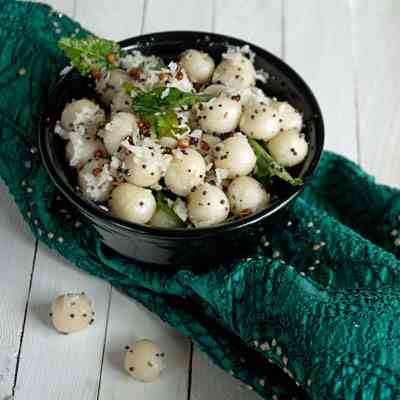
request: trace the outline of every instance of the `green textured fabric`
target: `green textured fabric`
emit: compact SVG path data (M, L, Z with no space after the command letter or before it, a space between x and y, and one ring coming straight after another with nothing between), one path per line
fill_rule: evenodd
M103 254L95 232L59 195L42 166L37 149L37 126L46 96L57 80L59 72L66 62L56 44L60 36L85 34L76 23L42 5L2 0L0 4L0 173L35 236L79 268L105 279L143 304L181 332L188 336L220 366L249 385L267 399L400 399L400 264L398 260L400 253L400 191L379 185L352 162L331 153L325 153L314 181L287 211L285 215L263 227L265 232L255 254L251 257L216 266L208 272L196 273L183 269L173 273L151 269L120 257L108 258Z

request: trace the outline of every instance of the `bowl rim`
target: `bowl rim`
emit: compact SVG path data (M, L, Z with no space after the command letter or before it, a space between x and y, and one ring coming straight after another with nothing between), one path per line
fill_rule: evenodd
M277 212L296 198L303 190L305 186L312 177L321 159L325 136L324 124L321 110L314 94L308 85L298 73L279 57L260 47L244 40L231 36L204 31L181 30L183 31L163 31L130 37L118 42L123 49L131 50L136 44L147 41L155 42L160 35L165 40L166 36L176 40L180 35L191 36L195 39L203 38L205 40L215 39L221 42L226 41L238 46L248 45L256 55L260 55L272 61L275 66L304 89L305 96L318 118L316 131L319 136L315 150L314 156L302 177L304 182L302 186L293 186L285 199L279 201L267 209L260 211L245 218L208 227L190 228L167 228L155 227L123 221L114 217L89 201L85 199L60 177L49 153L49 141L46 137L47 129L47 110L51 106L52 100L66 76L77 71L73 69L57 81L56 85L51 91L48 97L39 121L39 147L44 165L55 185L70 202L89 219L98 224L99 220L109 228L135 233L148 234L158 237L182 239L196 238L234 231L256 224Z

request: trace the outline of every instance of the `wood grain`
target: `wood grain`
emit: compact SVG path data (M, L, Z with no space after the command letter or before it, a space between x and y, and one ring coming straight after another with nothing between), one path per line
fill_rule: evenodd
M399 155L400 139L400 83L397 78L400 67L400 53L398 43L398 38L400 34L400 2L396 0L389 0L377 2L372 0L351 1L354 28L353 32L357 77L360 144L361 164L369 172L376 176L380 182L399 186L400 182L400 159Z
M144 0L131 0L129 1L123 0L103 1L93 0L77 1L76 12L76 19L87 29L99 36L118 41L138 34L141 29Z
M318 0L306 0L300 2L296 0L285 0L285 14L284 18L285 36L284 56L287 62L298 71L313 90L320 104L324 118L326 131L326 149L333 150L357 161L357 149L356 122L354 88L354 72L352 62L351 21L350 11L347 0L339 0L332 2L322 2Z
M60 257L50 252L45 248L39 245L25 330L22 346L19 370L15 394L15 400L37 399L44 400L60 400L83 399L91 400L97 398L105 330L108 313L108 303L110 288L106 282L83 273L74 268ZM66 336L56 332L51 325L49 314L51 302L59 295L70 292L79 293L83 291L93 300L96 317L94 324L84 331Z
M237 37L254 43L279 56L281 54L283 34L282 33L282 0L255 0L251 1L245 0L236 0L230 2L230 7L226 7L226 2L222 0L215 0L215 7L214 25L215 32Z
M170 0L166 1L152 0L147 0L147 4L145 9L144 24L143 31L146 33L168 30L210 30L212 21L212 0L204 0L200 1L196 0Z
M0 180L0 250L1 256L0 267L1 271L0 288L0 400L12 394L13 387L21 336L24 323L25 310L32 269L35 246L34 239L19 213L15 204L4 184Z
M159 318L131 299L113 289L103 369L99 400L117 399L121 400L142 399L187 400L187 375L189 359L189 347L186 340L181 337L176 331L162 322ZM130 345L141 339L149 339L157 343L165 353L165 369L158 380L150 384L146 384L136 381L123 370L123 363L125 352L125 346Z

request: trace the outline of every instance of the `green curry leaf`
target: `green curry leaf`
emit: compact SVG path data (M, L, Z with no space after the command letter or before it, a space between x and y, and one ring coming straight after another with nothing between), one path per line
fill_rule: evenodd
M276 176L281 179L289 183L294 186L299 186L303 184L303 180L300 178L294 178L289 174L285 168L275 161L265 149L257 141L253 139L249 139L249 142L253 149L256 155L257 160L256 163L255 175L256 179L260 180L274 176Z
M117 66L109 60L108 56L111 54L116 58L120 57L123 53L119 45L115 42L104 39L102 39L92 36L84 38L61 38L58 43L58 45L64 52L66 56L74 67L83 75L87 75L94 69L101 71L108 69L116 68Z

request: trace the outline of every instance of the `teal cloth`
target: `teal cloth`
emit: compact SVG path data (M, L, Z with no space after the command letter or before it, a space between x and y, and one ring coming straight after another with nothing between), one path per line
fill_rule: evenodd
M186 269L169 272L150 268L118 256L110 258L103 254L95 232L59 194L44 169L37 148L38 120L49 92L53 88L66 61L56 44L60 36L86 34L76 23L43 5L3 0L0 4L0 173L35 236L79 268L108 281L140 302L193 341L221 367L246 383L267 399L399 399L400 351L400 236L400 191L380 185L353 163L335 154L325 153L313 182L279 219L272 220L263 226L264 236L252 257L213 266L208 272L196 273Z

